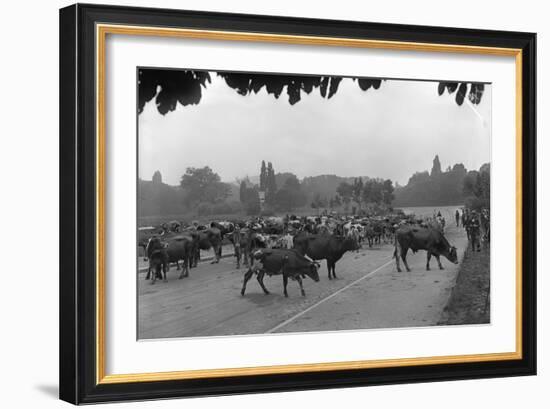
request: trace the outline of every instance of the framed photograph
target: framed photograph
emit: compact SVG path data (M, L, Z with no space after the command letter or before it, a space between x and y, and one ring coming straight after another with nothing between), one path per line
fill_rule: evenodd
M74 404L113 401L376 385L396 383L527 375L536 374L536 234L535 79L536 34L528 33L107 6L75 5L60 10L60 398Z

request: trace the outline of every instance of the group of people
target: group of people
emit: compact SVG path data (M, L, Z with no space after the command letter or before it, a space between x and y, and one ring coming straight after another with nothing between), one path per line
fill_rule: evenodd
M490 239L490 218L488 209L484 208L479 211L474 209L462 208L460 213L458 208L455 213L456 226L465 228L469 242L470 242L472 251L481 251L481 242L489 243Z

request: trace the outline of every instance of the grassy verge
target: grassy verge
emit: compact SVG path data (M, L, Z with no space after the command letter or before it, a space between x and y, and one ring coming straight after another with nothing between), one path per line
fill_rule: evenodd
M465 253L464 258L459 270L455 287L453 288L451 296L438 325L448 325L481 324L490 322L490 248L484 248L479 252L473 252L469 246Z

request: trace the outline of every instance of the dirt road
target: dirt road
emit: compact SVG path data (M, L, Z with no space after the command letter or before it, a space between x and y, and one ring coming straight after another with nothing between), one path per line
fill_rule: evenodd
M348 329L387 328L436 325L456 280L458 266L442 258L445 270L438 270L436 261L432 258L431 271L425 271L426 252L422 251L416 254L409 253L408 259L412 272L397 273L392 255L394 245L383 245L346 253L336 266L337 280L328 281L326 265L323 261L320 271L321 281L316 283L309 279L303 280L307 297L301 297L297 283L290 281L288 289L289 298L284 298L282 290L282 280L280 276L266 277L265 284L272 294L264 295L255 279L249 281L245 297L239 295L245 269L235 270L233 258L224 258L217 264L201 263L198 268L190 270L190 277L180 280L174 266L169 273L167 283L157 281L155 286L144 280L144 274L139 274L138 289L139 293L138 332L139 339L202 336L210 336L280 332L326 331ZM467 241L464 230L450 226L445 235L456 248L461 261Z

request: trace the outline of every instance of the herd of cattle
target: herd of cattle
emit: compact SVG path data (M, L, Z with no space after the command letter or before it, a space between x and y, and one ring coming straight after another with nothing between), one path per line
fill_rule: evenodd
M232 245L237 269L242 264L247 267L241 292L244 296L248 280L255 274L260 285L265 294L269 293L263 282L264 275L282 275L286 297L288 278L298 282L302 295L305 295L301 278L309 277L315 281L319 281L319 260L326 260L329 280L336 277L336 264L346 252L357 251L365 244L370 247L384 243L393 243L397 270L401 272L400 257L407 271L411 271L405 258L409 249L415 252L424 249L427 253L426 269L430 268L429 264L432 256L436 258L439 268L443 269L439 256L443 256L453 263L458 263L457 251L444 236L445 219L441 215L425 218L420 218L400 212L381 217L362 217L329 215L318 217L298 217L294 216L259 218L240 221L213 221L206 225L200 225L196 222L187 226L175 220L157 227L143 227L139 229L138 243L144 250L149 265L146 277L153 283L158 279L166 279L166 274L173 262L181 272L179 278L189 277L189 268L197 267L201 250L213 249L214 257L212 263L218 263L222 255L222 245Z

